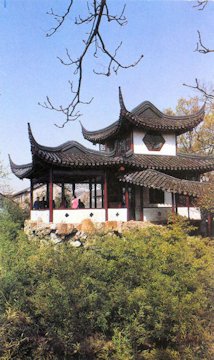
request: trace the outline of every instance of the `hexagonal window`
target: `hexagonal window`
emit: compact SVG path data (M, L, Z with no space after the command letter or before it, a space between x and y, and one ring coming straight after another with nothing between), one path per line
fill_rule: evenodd
M165 140L161 134L155 133L146 133L146 134L143 139L143 143L144 142L146 146L149 151L160 151L165 142Z

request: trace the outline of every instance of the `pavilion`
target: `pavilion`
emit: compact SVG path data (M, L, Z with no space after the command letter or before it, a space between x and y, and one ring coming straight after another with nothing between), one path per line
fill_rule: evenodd
M195 205L194 199L199 196L206 185L200 181L201 175L210 171L214 170L214 157L184 154L177 153L177 136L193 129L203 121L205 110L204 106L196 113L186 116L179 116L165 115L152 104L146 100L131 111L126 110L121 91L119 90L120 113L118 120L111 125L100 130L89 131L82 125L82 133L85 139L95 144L100 144L99 152L88 148L75 141L69 141L57 147L51 147L40 145L34 138L30 125L28 123L28 130L32 156L32 162L24 165L17 165L10 159L11 170L19 179L30 178L31 186L31 220L39 220L47 223L51 222L58 223L79 223L83 220L89 218L94 222L141 220L161 223L166 221L169 212L176 212L191 219L200 220L200 210ZM61 204L64 204L65 192L65 185L70 184L74 196L76 184L87 184L89 193L89 205L83 209L73 209L62 206L58 208L53 208L53 187L55 183L61 186ZM34 196L34 187L38 184L46 184L47 193L46 197L48 204L47 208L39 210L33 210ZM101 202L97 202L98 188L101 193Z

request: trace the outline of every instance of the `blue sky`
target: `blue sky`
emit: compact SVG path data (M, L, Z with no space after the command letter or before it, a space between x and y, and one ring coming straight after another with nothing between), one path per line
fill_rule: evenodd
M127 108L131 109L144 100L149 100L161 110L170 107L175 107L179 98L194 96L194 91L181 85L185 83L193 84L196 77L206 84L211 84L214 76L213 56L200 54L194 51L197 40L197 30L199 29L207 46L214 47L214 3L210 2L203 12L193 8L195 2L181 1L109 0L109 7L112 13L118 13L125 1L128 25L122 28L108 24L103 27L104 39L112 48L122 40L124 45L118 57L125 63L131 63L143 52L144 57L140 64L133 69L120 71L117 76L113 75L109 78L93 75L94 59L89 56L85 64L83 93L86 100L93 96L95 100L88 106L81 106L82 115L81 120L86 128L93 130L106 126L117 120L119 112L118 95L118 86L122 87L123 95ZM8 166L7 153L11 154L13 160L18 164L30 162L31 156L26 123L30 122L36 140L42 145L55 146L69 140L76 140L89 147L93 146L82 138L81 129L78 121L70 123L63 129L55 128L54 123L61 123L64 119L61 114L43 109L37 103L44 101L47 94L57 104L65 104L69 96L68 80L73 80L72 69L61 65L56 56L64 56L66 46L75 58L81 50L84 33L87 29L73 26L73 18L80 12L85 12L86 1L77 1L63 28L51 38L44 36L53 23L53 19L45 13L52 7L57 13L64 13L68 0L0 0L0 141L0 153L5 165ZM19 190L29 185L29 181L21 181L11 174L10 185L13 190ZM106 63L101 57L96 64L98 69Z

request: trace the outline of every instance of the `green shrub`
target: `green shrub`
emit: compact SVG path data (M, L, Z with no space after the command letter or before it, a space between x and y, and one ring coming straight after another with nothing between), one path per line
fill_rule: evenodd
M56 246L39 242L30 242L22 232L18 233L15 242L10 232L5 231L0 237L1 274L0 279L0 359L63 359L162 360L187 360L212 359L214 355L212 351L211 336L213 272L211 243L198 237L189 237L182 226L170 225L170 228L156 226L128 232L121 238L110 235L95 238L91 247L77 249L65 244Z

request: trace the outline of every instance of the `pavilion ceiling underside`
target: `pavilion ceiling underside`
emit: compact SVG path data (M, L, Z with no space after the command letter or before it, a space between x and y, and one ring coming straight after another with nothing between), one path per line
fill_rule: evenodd
M206 183L200 183L195 181L183 180L161 173L155 170L144 170L146 171L135 172L131 172L119 177L119 181L139 186L142 186L152 188L160 189L164 191L176 193L181 194L193 196L199 196L207 185Z

